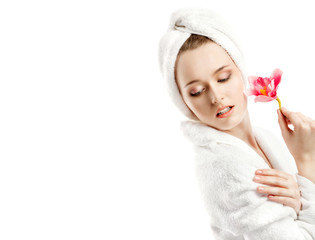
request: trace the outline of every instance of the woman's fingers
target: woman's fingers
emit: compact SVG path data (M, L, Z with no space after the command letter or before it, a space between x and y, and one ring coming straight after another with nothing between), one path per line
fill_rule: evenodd
M297 215L300 210L302 204L300 198L301 194L300 193L299 187L292 175L277 169L258 169L254 178L254 181L268 186L258 186L257 191L264 194L267 194L269 199L273 201L281 203L284 205L292 207L296 211Z
M282 110L277 110L278 115L278 119L282 135L285 142L291 154L294 158L297 166L300 172L304 172L304 177L314 180L314 173L310 173L309 168L311 168L315 163L315 147L314 149L315 141L315 121L312 119L299 112L292 112L288 110L284 107L282 107ZM294 129L290 129L289 123L293 123ZM305 175L308 171L309 173Z
M277 176L288 180L289 179L293 178L292 177L291 175L285 172L281 171L277 169L258 169L256 172L256 174L260 175L271 176Z
M291 122L289 119L285 118L285 116L281 113L279 109L277 110L278 116L278 120L280 127L283 137L286 137L286 135L294 133L293 132L293 130L292 130L287 126L292 123Z
M294 198L296 197L295 193L293 192L289 189L285 188L262 186L258 186L257 189L258 192L266 194L271 194L271 195L287 197Z
M254 177L254 181L256 182L265 184L274 186L278 186L286 188L289 188L288 180L281 177L273 176L265 176L257 175Z
M303 114L302 114L299 112L294 112L290 111L284 107L281 108L281 110L282 114L287 118L294 127L294 129L296 129L301 125L305 123L306 119Z

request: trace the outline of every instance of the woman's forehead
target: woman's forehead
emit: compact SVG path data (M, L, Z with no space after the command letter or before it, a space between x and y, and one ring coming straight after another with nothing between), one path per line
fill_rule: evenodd
M184 82L183 85L187 81L191 80L192 78L196 78L200 77L204 74L208 76L213 74L217 72L219 68L221 68L224 66L232 66L233 62L232 60L223 48L216 44L212 43L207 43L207 47L205 43L205 45L192 50L184 51L179 57L176 67L176 73L177 81Z
M203 67L206 66L210 68L211 69L216 69L223 64L227 64L232 61L232 60L225 50L220 46L214 43L209 42L197 48L192 50L188 50L180 54L177 62L178 68L189 69L193 70L199 67Z

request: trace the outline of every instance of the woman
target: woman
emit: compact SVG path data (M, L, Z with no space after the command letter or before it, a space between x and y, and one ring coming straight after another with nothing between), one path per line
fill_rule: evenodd
M193 144L196 156L196 171L206 208L211 218L211 229L216 239L315 239L315 184L314 173L307 170L312 167L315 171L315 153L312 147L315 141L314 121L299 113L293 113L284 108L282 112L286 118L278 111L279 122L283 136L292 157L271 132L263 128L251 125L247 105L247 98L244 91L247 86L245 66L239 44L230 26L216 13L203 9L180 9L171 15L168 31L160 40L159 53L160 67L171 97L175 104L189 120L183 121L181 126L184 134ZM290 122L295 128L294 133L287 127ZM261 176L260 180L256 180L255 175ZM266 187L260 191L259 187Z

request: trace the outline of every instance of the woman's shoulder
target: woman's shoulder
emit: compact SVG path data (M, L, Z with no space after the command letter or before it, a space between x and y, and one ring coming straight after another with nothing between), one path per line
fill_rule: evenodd
M262 168L266 168L266 163L260 159L258 155L250 152L244 151L244 148L237 147L234 145L223 143L218 143L214 149L206 147L196 146L195 149L195 159L196 171L197 175L202 176L201 178L208 179L212 179L212 183L214 186L219 184L223 184L227 187L231 187L235 184L238 184L242 181L246 179L253 179L256 170Z
M201 146L207 145L207 144L216 142L218 139L222 138L222 132L219 131L199 121L189 120L185 120L180 123L180 128L185 138L189 140L191 142L196 145Z
M238 166L245 168L249 166L253 166L255 168L265 167L257 154L252 149L239 139L229 134L222 132L204 124L196 121L187 120L181 122L181 129L185 137L193 143L193 147L198 166L208 167L214 164L225 166L222 170L227 168L232 169L235 162ZM261 134L264 132L264 129L259 127L254 129Z

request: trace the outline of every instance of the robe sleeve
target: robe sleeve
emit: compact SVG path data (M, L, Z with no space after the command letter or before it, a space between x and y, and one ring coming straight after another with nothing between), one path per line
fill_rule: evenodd
M306 223L313 224L314 226L313 228L315 229L315 185L313 182L306 178L297 174L296 173L297 182L299 186L301 197L302 207L297 217L300 221L302 221Z
M211 153L203 148L199 148L196 158L196 171L199 181L200 188L204 199L206 208L211 218L212 229L218 229L218 232L227 232L231 235L238 237L242 236L246 239L255 240L260 240L264 239L273 240L310 240L315 239L315 226L311 220L305 221L299 220L294 209L288 206L272 201L267 198L267 194L257 192L257 187L264 184L257 183L253 181L256 169L261 167L250 163L250 159L246 159L243 153L238 152L227 145L221 150L216 148L216 154ZM311 214L302 214L300 216L308 219L313 218ZM305 197L309 200L307 193ZM310 207L306 203L305 207ZM219 237L216 239L224 239Z

